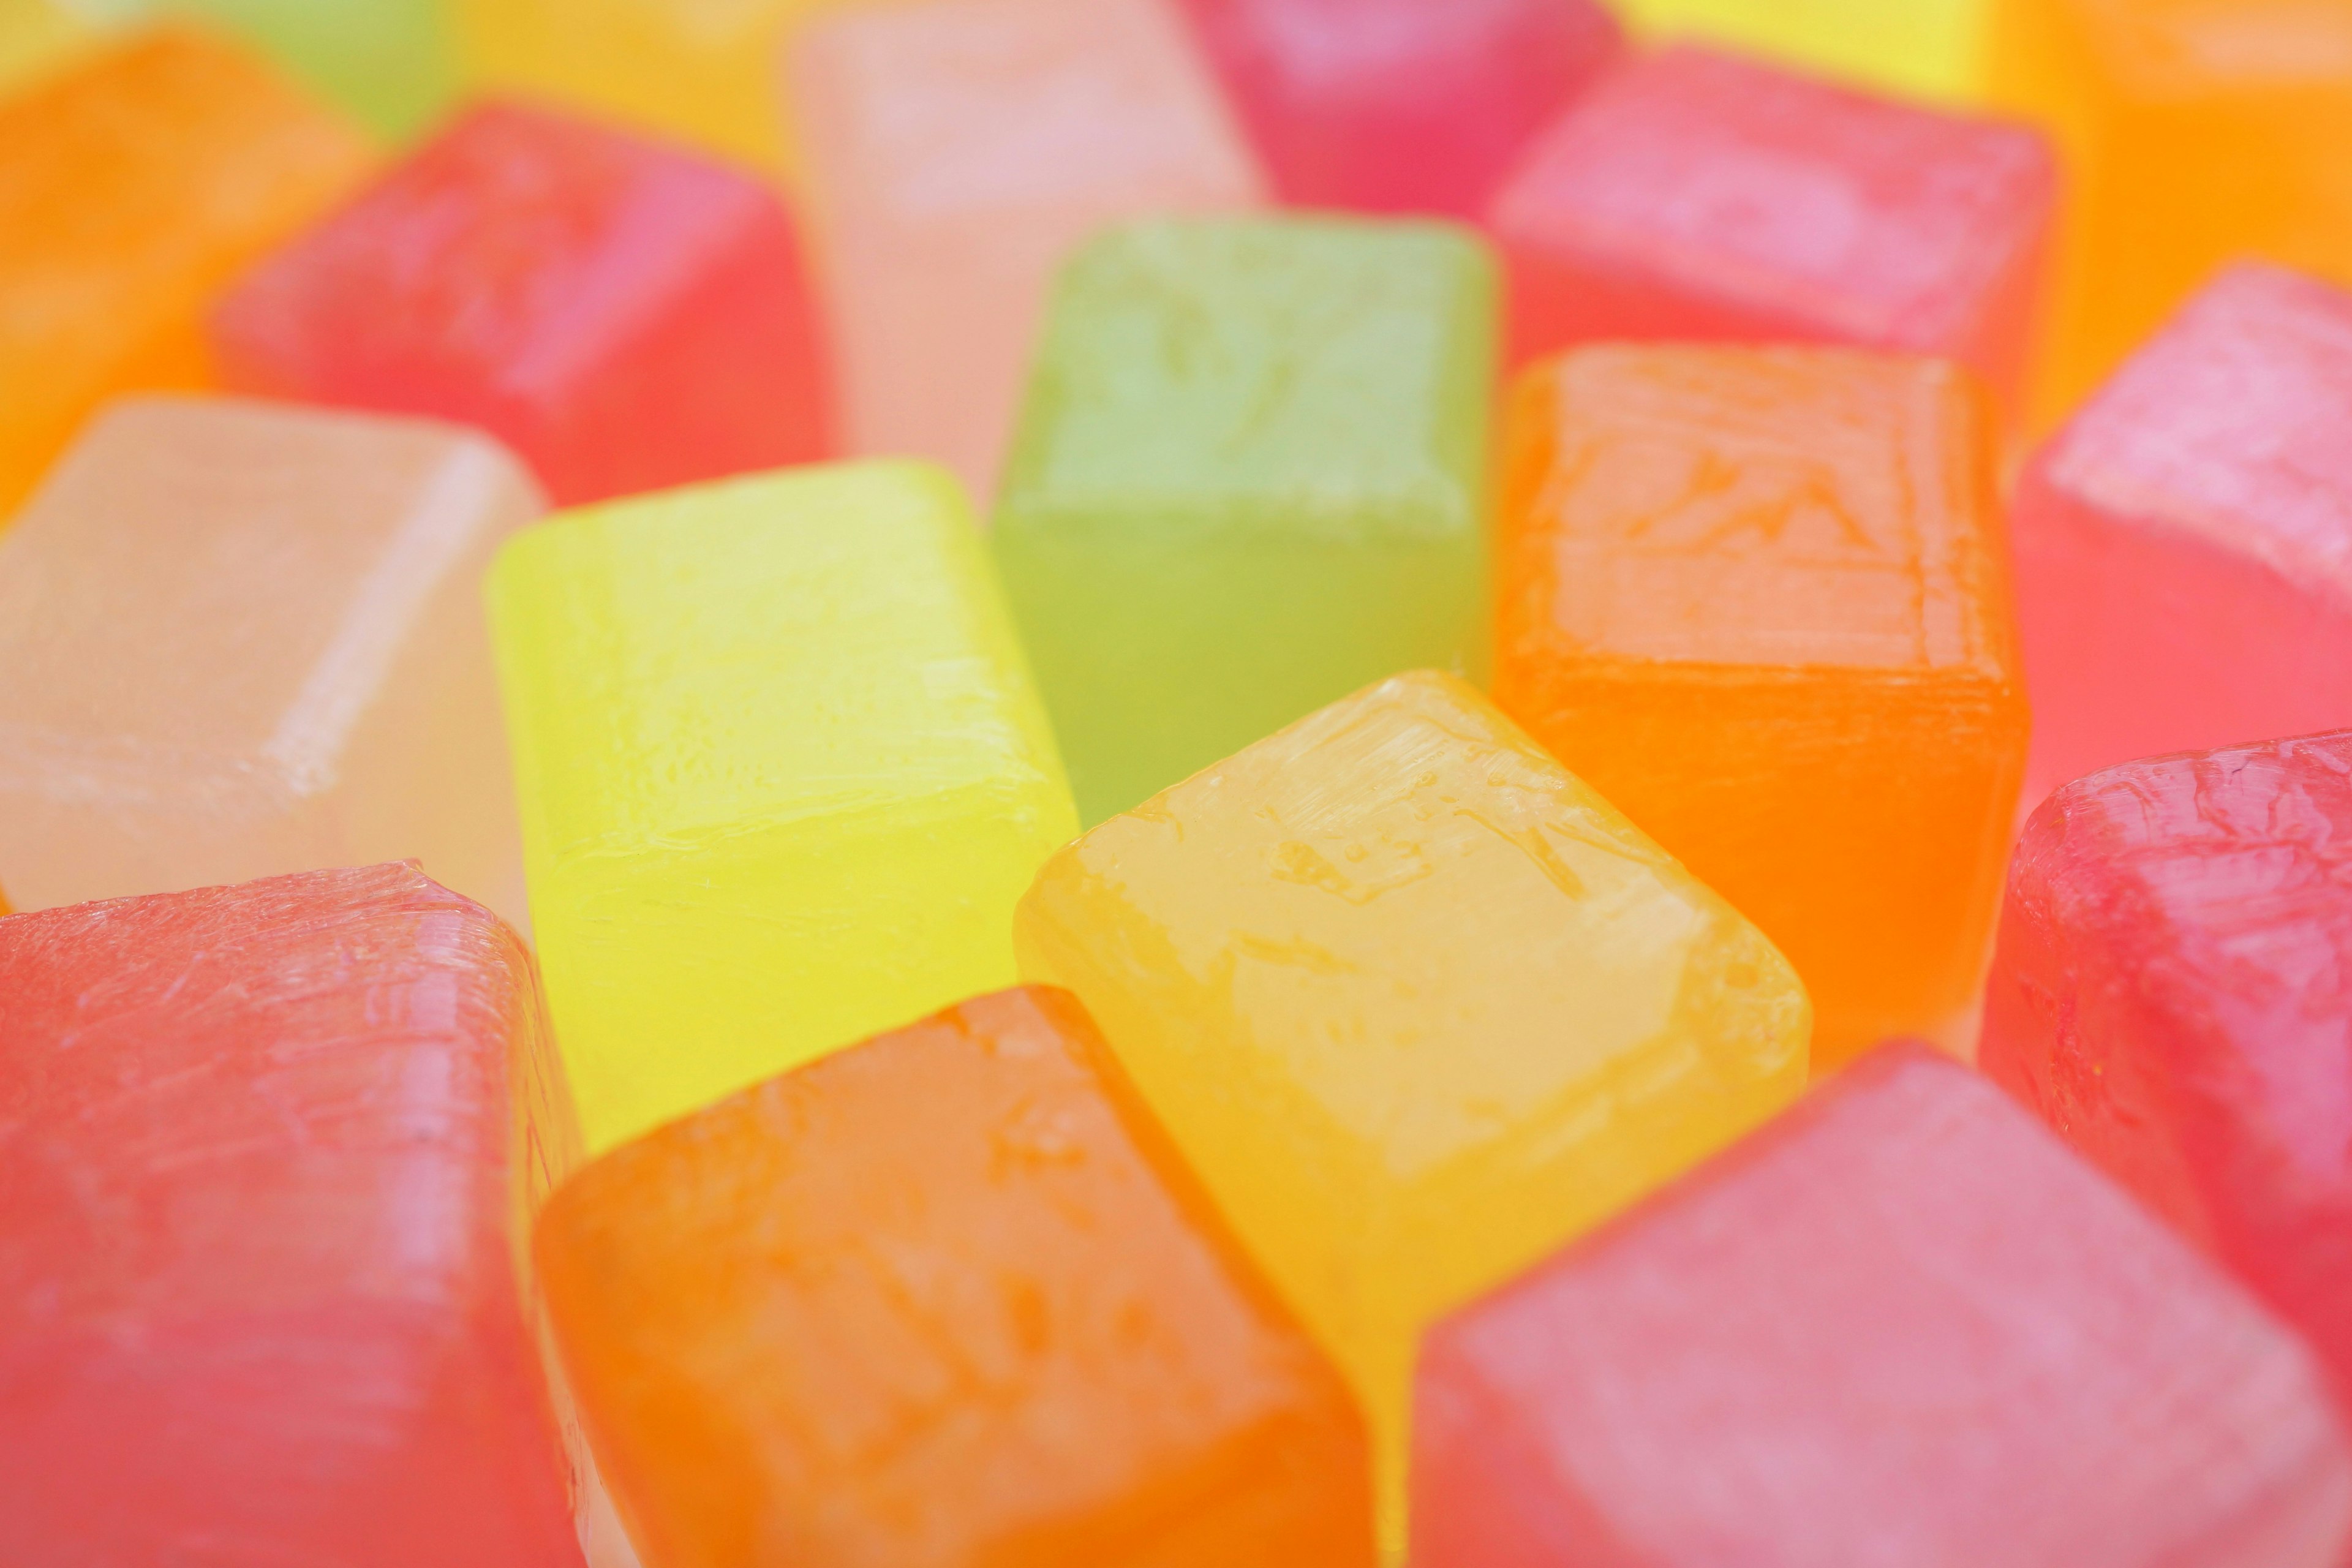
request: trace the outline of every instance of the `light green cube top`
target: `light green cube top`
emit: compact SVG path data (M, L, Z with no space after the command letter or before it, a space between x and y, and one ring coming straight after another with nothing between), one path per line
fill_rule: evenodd
M1066 784L978 534L953 479L920 465L866 464L811 468L576 510L518 537L499 557L488 586L521 808L532 913L555 1020L592 1146L602 1149L740 1088L1013 978L1010 914L1040 862L1076 830Z
M1112 816L1349 691L1410 668L1484 668L1488 444L1496 340L1495 268L1481 240L1450 225L1311 217L1157 221L1108 231L1080 253L1060 279L995 521L995 548L1088 821Z
M247 36L320 94L337 102L380 134L397 140L419 132L446 106L457 88L455 58L441 0L150 0L153 9L198 15Z

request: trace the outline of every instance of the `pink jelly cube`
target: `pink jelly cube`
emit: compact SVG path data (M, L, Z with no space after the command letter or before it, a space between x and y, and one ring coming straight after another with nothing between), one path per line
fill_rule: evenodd
M1295 205L1372 211L1475 216L1517 155L1620 51L1622 35L1609 12L1591 0L1182 0L1282 198Z
M2036 710L2028 805L2067 781L2137 757L2352 726L2352 294L2271 266L2244 265L2221 275L2133 358L2026 467L2014 500L2012 534L2024 654Z
M1418 1377L1414 1568L2338 1568L2352 1533L2352 1449L2310 1351L2249 1297L1982 1079L1922 1047L1899 1045L1867 1058L1784 1118L1664 1194L1432 1331Z
M572 1155L574 1140L527 951L493 916L406 867L383 865L0 918L0 1559L29 1568L575 1568L581 1558L521 1270L527 1217Z
M2033 342L2056 187L2054 158L2044 138L2030 129L1885 100L1698 47L1680 47L1614 68L1536 143L1494 198L1487 217L1512 272L1514 359L1520 362L1589 340L1821 341L1933 355L1964 362L2016 407Z
M556 501L570 504L817 459L829 453L829 399L816 321L793 224L777 197L753 177L684 150L539 110L494 103L466 114L331 219L258 266L216 308L212 337L223 380L240 391L365 409L433 415L493 432L531 464Z
M2352 1011L2352 731L2127 763L2064 786L2032 817L2014 862L1988 1004L1981 1058L1985 1068L2089 1155L2222 1259L2312 1340L2352 1394L2352 1053L2345 1020Z

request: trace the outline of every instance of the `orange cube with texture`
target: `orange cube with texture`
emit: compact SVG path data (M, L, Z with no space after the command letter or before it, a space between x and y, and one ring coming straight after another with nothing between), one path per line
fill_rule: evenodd
M599 1466L646 1563L662 1568L1371 1568L1369 1453L1361 1418L1333 1369L1256 1275L1071 995L1026 988L976 1000L729 1100L604 1157L555 1194L536 1232L551 1323Z
M2253 256L2352 284L2352 180L2346 177L2346 147L2352 139L2352 0L1997 0L1991 12L1990 93L1999 107L2039 120L2054 133L2069 163L2063 272L2036 410L2044 425L2066 416L2224 263Z
M132 37L0 102L0 523L11 514L86 416L104 399L127 391L199 387L208 380L201 317L213 297L247 265L323 212L355 184L371 157L362 134L237 47L193 29L167 26Z
M1815 1067L1829 1068L1895 1034L1957 1037L1978 991L2021 780L2028 731L1986 398L1951 364L1836 350L1602 346L1541 364L1521 380L1510 411L1496 699L1528 731L1764 931L1794 964L1816 1002Z

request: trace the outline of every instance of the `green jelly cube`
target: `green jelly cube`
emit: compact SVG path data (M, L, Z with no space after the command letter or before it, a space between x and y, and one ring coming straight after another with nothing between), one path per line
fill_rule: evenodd
M402 140L440 114L457 88L455 66L440 0L164 0L156 9L198 15L245 34L325 97L336 101L382 135Z
M1497 327L1495 268L1486 246L1468 231L1437 223L1253 218L1150 222L1108 231L1082 250L1060 278L994 523L994 547L1087 823L1102 822L1350 691L1402 670L1432 667L1483 676L1488 626L1487 467Z

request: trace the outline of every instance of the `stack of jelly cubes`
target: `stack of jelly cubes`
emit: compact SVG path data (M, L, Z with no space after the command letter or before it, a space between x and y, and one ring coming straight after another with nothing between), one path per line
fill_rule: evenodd
M2352 1568L2352 0L0 0L0 1563L22 1568Z

